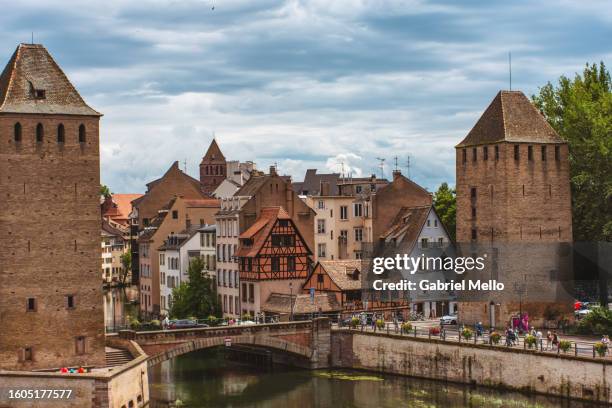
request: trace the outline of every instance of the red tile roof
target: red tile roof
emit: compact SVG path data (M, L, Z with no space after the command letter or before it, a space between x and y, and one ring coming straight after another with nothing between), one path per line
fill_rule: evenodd
M276 222L279 219L291 219L288 213L281 207L264 207L261 211L259 217L252 226L240 235L239 239L251 239L253 242L252 246L246 247L241 244L235 256L244 257L255 257L259 253Z
M192 208L220 208L220 200L218 199L187 199L185 200L184 200L187 207Z
M102 218L110 218L117 222L122 223L126 222L132 209L132 201L140 198L143 194L112 194L112 204L110 205L105 202L103 205L103 211Z

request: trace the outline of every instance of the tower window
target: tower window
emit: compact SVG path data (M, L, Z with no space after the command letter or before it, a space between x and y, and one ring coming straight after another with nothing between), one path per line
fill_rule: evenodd
M471 231L471 238L472 240L476 240L477 238L477 231L474 227Z
M85 354L85 337L83 336L77 336L75 340L75 351L77 355L81 355Z
M533 146L528 146L528 159L529 161L533 161Z
M60 143L64 143L65 141L65 129L63 124L59 124L58 126L57 133L57 142Z
M85 143L86 141L86 129L84 124L81 124L79 127L79 143Z
M74 295L67 295L66 298L66 307L69 309L74 309L75 307L75 300Z
M38 123L36 127L36 141L37 143L41 143L43 142L44 132L44 128L42 124L40 123Z
M515 145L514 148L514 160L518 161L520 157L519 145Z
M23 361L32 361L33 359L33 352L32 347L25 347L23 350Z
M494 148L495 159L496 161L499 160L499 147L497 144Z
M556 161L560 161L560 146L555 146L555 159Z
M474 205L472 208L472 218L476 218L476 208Z
M475 199L477 195L477 192L476 187L472 187L470 190L470 195L472 199Z
M462 149L462 162L465 164L467 161L467 151L466 149Z
M483 149L483 160L487 161L488 159L488 146L484 146Z
M477 148L473 148L472 151L472 161L475 162L477 161Z
M17 142L21 142L22 138L22 128L20 123L18 121L14 126L14 141Z
M541 146L541 157L542 161L546 161L547 160L546 147L547 146L543 146L545 145Z
M36 305L36 299L34 298L27 298L26 307L26 311L30 312L34 312L37 310Z

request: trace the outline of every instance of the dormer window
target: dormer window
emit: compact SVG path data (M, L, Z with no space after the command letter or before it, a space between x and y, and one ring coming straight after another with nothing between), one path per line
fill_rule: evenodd
M46 94L45 90L41 89L36 89L35 92L35 98L38 99L44 99L46 98Z

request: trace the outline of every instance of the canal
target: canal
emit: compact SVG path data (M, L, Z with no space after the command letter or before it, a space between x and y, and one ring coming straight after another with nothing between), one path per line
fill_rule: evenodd
M562 407L583 408L590 406L578 402L540 396L529 396L521 394L397 376L384 376L373 373L349 370L320 370L312 371L276 367L271 371L227 360L224 348L194 351L149 369L151 408L182 407L250 407L281 408L338 407L375 408L420 407L424 408L445 407L494 407L535 408Z

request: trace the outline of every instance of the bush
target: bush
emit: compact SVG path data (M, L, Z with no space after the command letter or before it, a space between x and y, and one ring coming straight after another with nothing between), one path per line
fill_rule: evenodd
M406 333L410 333L408 332L412 331L412 324L408 322L404 322L401 326L401 328L402 332Z
M134 317L129 320L129 325L132 330L136 330L140 329L141 325L141 324L137 318Z
M535 345L537 347L536 345L537 341L536 337L530 334L526 336L525 335L524 341L528 348L532 349Z
M461 336L467 340L469 340L473 337L473 333L475 333L469 328L464 328L461 333Z
M571 347L571 342L567 340L561 340L559 343L559 349L565 353L569 351Z
M218 324L218 320L216 316L210 315L207 319L209 325L212 326L216 326Z
M252 316L248 313L246 313L242 315L242 320L244 321L248 321L252 320Z
M497 332L493 332L490 334L490 338L492 343L498 345L501 340L501 334Z
M441 330L440 327L432 327L429 329L429 333L432 335L436 336L440 335Z
M595 350L600 357L604 357L606 355L608 347L607 346L607 345L602 342L596 342L594 345Z
M612 311L601 307L597 307L590 310L592 311L580 320L577 326L577 332L581 334L586 334L603 335L612 332Z
M359 324L360 323L360 319L357 317L352 317L349 324L352 328L356 328Z
M385 328L385 323L383 319L377 319L376 322L376 327L381 330Z

